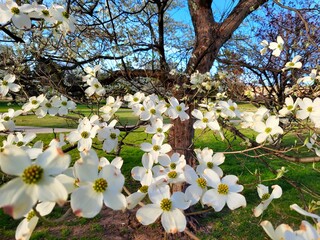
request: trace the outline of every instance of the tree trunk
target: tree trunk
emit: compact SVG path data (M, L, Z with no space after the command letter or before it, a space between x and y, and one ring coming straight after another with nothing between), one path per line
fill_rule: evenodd
M209 72L212 67L220 49L247 16L261 5L269 0L240 0L239 2L221 24L216 22L211 8L212 0L188 0L189 9L195 31L195 42L192 55L187 65L185 72L189 75L196 71L203 73ZM170 131L170 136L169 141L174 151L184 154L188 165L195 166L195 160L193 156L193 139L194 135L193 122L192 117L189 120L182 122L178 119L171 122L174 124ZM185 93L185 89L182 87L173 94L179 101L189 93ZM191 117L191 113L195 106L193 100L188 101L188 97L186 103L189 107L188 113ZM183 82L180 82L179 86L183 86ZM184 81L189 81L189 78L185 78Z
M194 166L195 164L195 160L193 152L193 143L194 133L193 124L193 120L191 117L189 120L181 121L178 117L178 119L173 120L170 122L174 125L173 126L170 131L169 138L169 142L172 148L173 152L177 152L184 155L186 160L189 165ZM187 113L190 115L192 110L193 110L193 106L189 105L189 109Z

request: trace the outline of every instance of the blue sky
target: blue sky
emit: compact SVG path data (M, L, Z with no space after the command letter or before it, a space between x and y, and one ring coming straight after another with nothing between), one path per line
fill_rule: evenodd
M218 21L220 20L221 14L222 14L228 10L229 10L238 3L238 0L214 0L212 6L213 11L216 18L215 20ZM181 21L187 24L192 25L191 19L187 5L186 3L186 6L182 8L173 10L172 13L172 15L176 20Z

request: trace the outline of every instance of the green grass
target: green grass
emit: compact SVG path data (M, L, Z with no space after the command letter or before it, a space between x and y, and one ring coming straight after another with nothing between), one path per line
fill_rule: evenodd
M239 183L245 187L243 192L247 201L247 207L231 211L226 207L219 213L212 211L196 216L196 220L204 227L196 233L200 239L219 239L223 240L232 239L268 239L259 224L263 220L270 220L275 227L282 223L287 223L297 229L303 217L288 208L291 204L296 203L301 206L313 199L310 195L298 190L298 188L305 189L309 188L320 194L320 174L313 167L320 170L320 163L310 164L291 163L279 158L267 156L255 157L253 152L247 152L247 155L241 154L227 154L225 162L221 167L226 175L230 174L239 176ZM95 219L76 219L58 224L52 227L41 223L35 231L31 239L101 239L101 234L109 227L99 224L102 218L99 214ZM130 172L133 167L141 164L141 157L143 153L138 147L142 142L150 140L150 136L144 133L142 127L128 136L124 142L131 146L124 146L121 153L124 163L122 171L126 179L127 187L132 191L139 187L138 183L131 178ZM208 132L200 136L200 131L196 131L196 137L195 148L211 147L215 152L222 151L232 151L245 149L240 140L229 133L225 134L228 141L222 141L218 135ZM269 186L277 184L283 188L283 196L279 199L275 199L261 217L255 218L252 213L253 208L258 205L260 201L256 189L256 185L261 182ZM8 240L13 238L15 230L19 222L11 219L0 210L0 235L2 240ZM67 123L59 122L58 118L47 118L38 120L35 116L22 116L17 120L17 124L21 123L40 126L50 126L71 127ZM120 121L130 124L134 123L137 119L131 116L130 110L121 109L119 113ZM283 178L273 181L268 181L275 178L276 174L270 170L280 169L283 165L288 171ZM74 238L72 229L81 226L89 226L88 231L79 237ZM42 140L47 145L54 134L39 134L36 140ZM291 155L308 156L309 152L304 149L297 151L292 151ZM74 163L79 157L79 153L76 149L69 152ZM283 143L288 146L294 142L293 136L288 136ZM110 161L115 157L98 150L99 157L106 156ZM58 217L63 213L64 209L58 208L51 216ZM91 112L84 106L80 106L80 111L88 116ZM239 104L245 109L252 109L251 105ZM58 234L54 229L59 224L62 230ZM95 141L94 148L101 148L100 144ZM0 136L0 143L6 137ZM247 135L254 134L246 130ZM195 210L202 210L198 205ZM0 103L0 112L3 107ZM43 122L48 125L39 125ZM159 225L154 224L153 228Z
M93 114L97 114L97 109L90 106L82 105L78 105L76 110L72 113L70 113L67 117L51 116L47 115L47 116L43 118L38 118L35 114L22 115L15 118L15 124L18 126L32 126L56 128L73 128L77 127L77 121L81 116L81 114L88 117L92 116ZM119 122L119 125L134 125L138 122L138 117L134 116L131 109L126 109L122 108L117 111L116 115L115 115ZM8 104L8 102L0 102L0 113L6 112L8 108L12 108L16 110L22 109L20 105L14 104ZM238 106L240 111L253 111L257 109L252 104L246 103L239 103Z

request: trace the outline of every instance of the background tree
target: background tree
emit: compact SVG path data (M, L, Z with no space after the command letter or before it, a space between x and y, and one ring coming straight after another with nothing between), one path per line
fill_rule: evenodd
M251 89L254 99L252 100L258 104L264 103L268 108L274 108L278 111L283 105L288 89L297 84L298 79L310 74L310 68L316 69L319 64L319 48L320 40L318 36L320 29L318 24L320 17L319 9L314 1L292 2L288 1L294 6L299 6L299 14L291 9L285 9L274 3L270 2L262 6L259 12L251 15L246 23L246 27L240 28L229 42L225 46L219 59L221 69L228 69L232 68L245 69L244 74L240 77L245 84ZM261 55L260 50L264 47L259 44L265 39L268 43L277 41L276 36L281 36L285 43L280 59L272 55L272 50L268 49L266 57ZM302 57L303 68L290 71L282 71L286 63L291 61L297 54ZM312 86L315 91L316 86Z

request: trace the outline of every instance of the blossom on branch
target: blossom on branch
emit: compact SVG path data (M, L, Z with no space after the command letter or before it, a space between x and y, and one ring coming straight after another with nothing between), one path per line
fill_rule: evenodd
M260 198L262 201L258 206L254 208L254 216L257 217L258 217L263 213L264 209L265 211L273 199L275 199L280 198L282 194L282 190L280 186L278 185L273 185L272 188L273 190L271 194L269 194L269 192L268 187L262 184L259 184L257 187L258 194Z
M15 219L20 218L29 212L38 201L49 201L58 203L59 205L63 205L67 199L68 195L64 186L54 177L67 169L70 163L70 156L63 153L59 148L51 147L38 156L36 160L33 163L26 152L17 146L8 146L0 154L0 166L3 172L10 175L18 176L0 187L0 207Z
M12 74L8 74L2 79L4 80L0 80L0 96L5 97L9 91L16 92L20 91L21 86L18 86L20 85L14 83L16 76Z
M283 49L284 42L281 36L278 36L277 38L277 42L271 42L269 46L269 49L273 50L272 55L277 56L275 57L279 57L281 53L281 52Z

